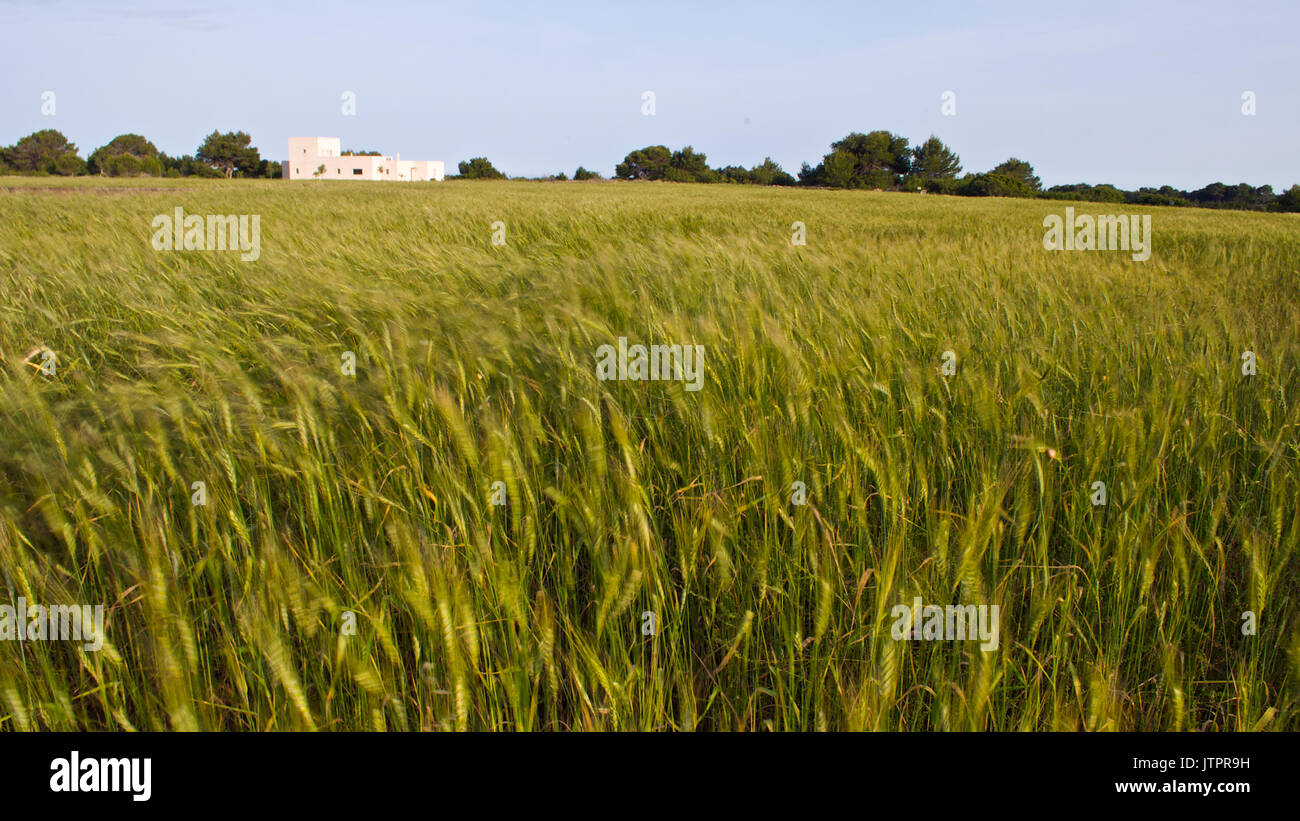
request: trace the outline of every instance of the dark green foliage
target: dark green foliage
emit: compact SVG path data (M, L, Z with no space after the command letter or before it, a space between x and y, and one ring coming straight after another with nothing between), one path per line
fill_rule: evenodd
M4 164L16 171L23 173L42 173L68 176L86 173L86 163L78 156L76 146L59 132L52 129L45 129L24 137L13 146L4 150Z
M954 193L964 196L988 196L1033 198L1038 193L1021 179L1001 173L990 172L985 174L968 174L960 180Z
M98 172L110 176L161 176L163 172L163 165L159 157L152 157L140 158L130 154L122 154L103 158Z
M910 174L919 184L923 185L928 182L955 179L962 169L959 157L935 136L931 135L927 141L913 150Z
M75 176L87 174L86 162L74 153L67 153L58 155L49 166L49 173L61 176Z
M863 189L895 189L902 185L904 176L911 170L912 157L907 138L884 131L874 131L867 134L855 132L832 144L832 150L815 169L805 164L799 175L800 182L808 185Z
M184 177L195 176L205 178L220 178L225 176L222 172L198 160L193 155L186 155L179 157L172 157L164 153L159 155L164 167L164 176L171 177Z
M125 134L117 136L107 144L95 150L88 159L89 173L111 176L162 176L164 169L164 165L159 152L154 144L139 134Z
M265 178L282 178L282 164L277 161L272 161L261 159L257 172L255 176Z
M914 181L919 184L920 188L928 193L937 194L956 194L960 186L960 181L954 178L945 178L919 179L912 175L904 181L907 183Z
M459 177L463 179L505 179L506 175L494 167L486 157L477 157L458 163Z
M1025 161L1013 157L992 169L989 175L997 175L1015 180L1022 184L1028 191L1037 192L1041 190L1041 181L1034 173L1032 165Z
M243 176L255 176L261 161L260 155L256 147L251 146L251 138L246 132L236 132L220 133L214 130L204 141L195 154L195 159L221 172L228 178L236 175Z
M1094 186L1084 183L1053 186L1039 195L1045 199L1055 199L1121 203L1126 201L1124 192L1109 184L1102 184Z
M1203 207L1218 208L1228 208L1240 210L1268 210L1276 198L1270 185L1255 188L1245 183L1241 183L1235 186L1228 186L1222 183L1216 182L1191 193L1187 197L1195 204Z
M791 175L784 171L778 163L767 157L764 162L749 169L739 166L728 166L716 170L722 181L732 183L762 185L780 185L789 186L797 184L797 180Z
M797 180L769 157L765 157L764 161L750 170L750 177L755 185L772 185L791 186L797 184Z
M656 145L633 151L626 156L624 161L615 167L615 178L630 180L661 180L673 157L672 153L666 146Z
M1275 210L1285 212L1300 212L1300 185L1294 185L1276 199Z
M1159 188L1144 187L1132 192L1125 192L1125 201L1131 204L1177 206L1188 206L1193 204L1187 199L1187 193L1166 185Z
M831 145L834 151L848 154L854 161L854 177L873 182L887 178L896 180L910 171L912 154L908 147L908 139L879 129L868 134L852 133ZM858 187L879 187L869 185Z
M615 178L630 180L661 180L675 182L722 182L765 185L794 185L797 181L769 157L751 169L735 166L713 169L708 166L706 155L687 146L677 151L670 151L666 146L649 146L629 153L615 169Z
M690 145L673 153L668 166L664 173L664 179L671 181L684 182L716 182L721 180L719 173L708 166L706 155L695 151Z

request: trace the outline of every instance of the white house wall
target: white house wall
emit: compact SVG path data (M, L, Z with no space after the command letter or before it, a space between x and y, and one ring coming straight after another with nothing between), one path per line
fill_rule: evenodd
M313 179L392 181L443 181L445 174L444 162L439 161L402 161L399 156L374 156L342 155L339 138L311 137L289 138L289 159L284 165L284 178L306 180Z

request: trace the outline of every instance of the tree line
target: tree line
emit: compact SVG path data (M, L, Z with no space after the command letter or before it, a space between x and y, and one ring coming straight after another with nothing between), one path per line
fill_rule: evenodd
M966 196L994 196L1076 200L1144 205L1188 206L1244 210L1300 212L1300 184L1276 195L1271 186L1229 185L1217 182L1191 192L1167 186L1123 190L1108 184L1075 183L1044 188L1030 163L1013 157L985 172L963 174L959 156L934 135L913 147L907 138L881 129L866 134L855 132L833 143L816 167L805 162L795 177L770 158L748 169L740 166L710 167L705 154L689 146L674 151L660 144L630 151L614 170L614 179L907 191ZM170 157L139 134L120 135L82 160L75 145L59 132L48 128L25 137L12 146L0 147L0 173L75 175L259 178L281 177L281 163L263 159L245 132L210 133L192 156ZM485 156L459 162L457 179L507 179ZM601 180L603 175L580 166L571 178L575 180ZM536 179L569 180L566 173ZM370 151L348 151L344 154L378 154Z
M873 131L866 134L855 132L831 144L831 149L815 167L805 162L795 178L770 159L750 169L733 166L710 168L705 155L689 146L674 152L661 144L632 151L615 169L615 178L627 180L658 180L709 183L729 183L907 191L966 196L992 196L1061 199L1148 205L1192 206L1246 210L1300 212L1300 184L1279 195L1268 185L1256 188L1244 183L1234 186L1216 182L1194 191L1182 191L1169 186L1145 187L1130 191L1107 184L1078 183L1044 188L1030 163L1013 156L987 172L963 174L959 156L934 135L918 146L910 146L908 138L885 131Z
M507 175L500 171L485 157L476 157L458 163L458 174L449 176L448 179L508 179ZM531 178L517 177L513 179L528 179L536 181L566 181L571 179L575 181L598 180L605 179L600 173L579 166L571 178L563 171L556 174Z
M281 175L281 163L263 159L246 132L212 132L192 155L173 157L161 151L149 140L138 134L121 134L82 160L76 146L57 130L46 129L24 137L12 146L0 146L0 173L43 174L70 176L82 175L184 177L248 177L275 178Z

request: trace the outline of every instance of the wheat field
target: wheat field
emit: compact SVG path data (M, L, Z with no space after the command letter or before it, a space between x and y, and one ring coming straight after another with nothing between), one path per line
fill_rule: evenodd
M1300 216L1113 205L716 185L490 182L427 184L5 179L0 199L0 602L103 605L107 635L99 652L70 641L0 641L0 729L28 730L1300 730L1300 407ZM1081 213L1151 213L1153 254L1044 251L1042 219L1072 205ZM260 215L260 254L153 250L151 220L180 206L187 214ZM890 609L914 601L999 605L1000 643L894 640ZM703 346L703 383L598 380L596 349L618 341Z

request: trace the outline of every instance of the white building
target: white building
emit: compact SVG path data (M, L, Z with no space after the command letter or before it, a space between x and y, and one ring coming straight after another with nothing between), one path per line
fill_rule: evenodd
M402 161L399 155L381 156L344 155L341 151L339 138L321 137L297 137L289 139L289 160L283 164L283 178L294 180L326 179L337 180L440 181L444 180L444 163L440 161Z

